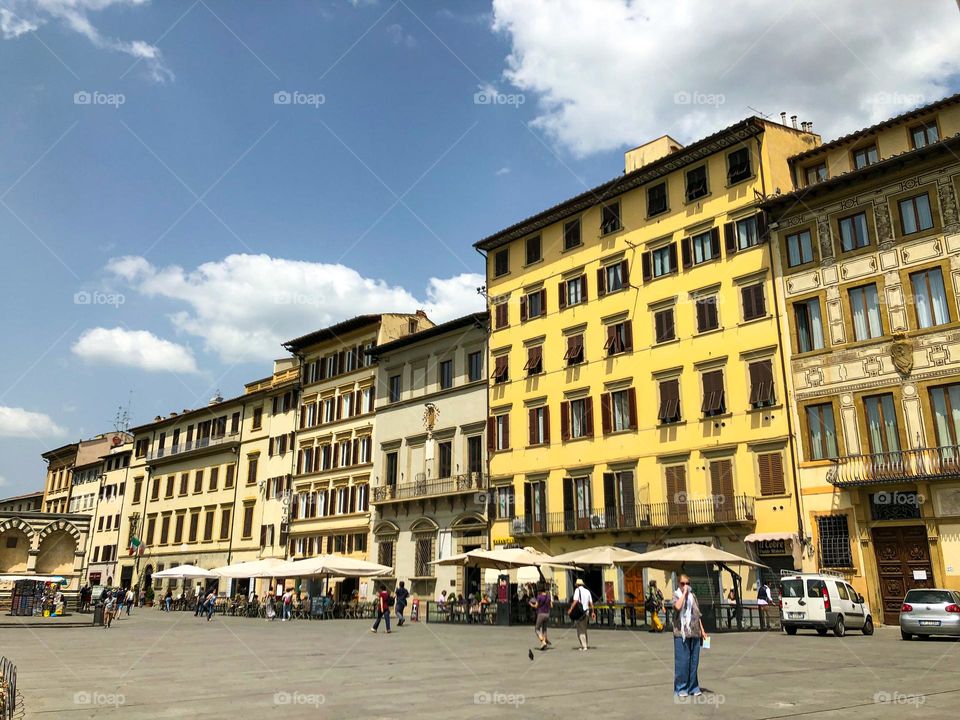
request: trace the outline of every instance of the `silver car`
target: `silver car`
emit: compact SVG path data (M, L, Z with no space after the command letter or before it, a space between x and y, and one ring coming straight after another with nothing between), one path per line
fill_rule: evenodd
M899 621L902 639L909 641L914 634L923 639L931 635L960 636L960 593L947 589L929 588L931 589L913 589L908 591L903 601Z

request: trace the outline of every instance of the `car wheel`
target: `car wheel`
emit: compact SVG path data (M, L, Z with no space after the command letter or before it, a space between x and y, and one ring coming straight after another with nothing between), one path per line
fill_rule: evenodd
M901 629L901 638L906 641L908 641L912 639L912 634L905 631Z
M784 626L784 629L786 633L787 634L792 636L797 634L797 627L793 626Z
M842 616L839 616L837 620L836 624L833 630L836 637L843 637L845 634L845 626L844 621Z
M826 636L828 632L828 628L817 628L816 631L818 635L822 636Z
M867 636L873 635L874 631L874 626L872 618L868 617L862 629L862 633Z

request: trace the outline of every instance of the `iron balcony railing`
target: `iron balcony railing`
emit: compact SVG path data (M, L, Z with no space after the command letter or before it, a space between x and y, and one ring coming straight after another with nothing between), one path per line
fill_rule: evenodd
M834 464L827 473L827 479L830 484L837 486L854 486L936 479L960 479L960 445L928 448L916 448L902 451L844 456L833 460Z
M235 432L222 435L196 439L151 452L148 456L148 460L155 460L167 458L196 450L239 442L240 438L240 432Z
M745 495L736 495L693 499L675 502L647 503L619 508L605 508L593 509L589 513L572 510L546 513L538 517L531 515L518 516L513 519L512 535L575 534L604 532L616 530L634 530L726 524L755 523L754 497Z
M373 487L372 503L392 502L448 495L482 491L488 487L487 476L479 472L471 472L447 478L427 478L419 479L413 482Z

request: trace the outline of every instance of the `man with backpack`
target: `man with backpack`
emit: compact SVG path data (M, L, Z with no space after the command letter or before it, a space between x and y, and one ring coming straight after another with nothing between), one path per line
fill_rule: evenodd
M645 611L651 615L650 626L651 624L650 632L662 632L664 627L659 618L659 614L663 607L664 600L662 592L657 586L656 580L650 580L648 586L648 591L645 603Z
M395 593L395 608L397 619L397 625L398 627L403 625L405 621L403 615L409 595L409 591L405 587L404 581L400 581L397 589Z
M757 600L760 629L766 629L768 623L766 615L768 607L773 604L773 598L769 587L765 580L761 578L758 582L759 583Z
M588 623L591 618L595 619L596 615L590 590L586 588L583 580L579 578L575 582L576 587L567 613L575 625L581 651L588 651L588 638L587 631Z

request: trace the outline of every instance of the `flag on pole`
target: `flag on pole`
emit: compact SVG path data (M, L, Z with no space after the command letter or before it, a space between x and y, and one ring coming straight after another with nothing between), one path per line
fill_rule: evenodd
M130 545L128 549L128 555L143 555L143 547L141 542L136 536L132 536L130 541Z

